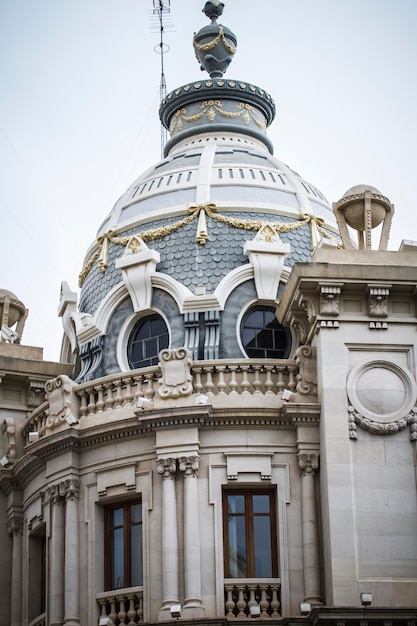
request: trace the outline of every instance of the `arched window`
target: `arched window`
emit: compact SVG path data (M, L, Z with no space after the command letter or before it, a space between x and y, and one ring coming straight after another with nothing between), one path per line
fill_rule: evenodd
M257 305L250 308L243 317L241 327L241 338L244 350L249 358L268 358L279 359L288 358L291 350L291 334L289 329L280 324L276 318L274 308Z
M129 340L128 349L128 356L129 366L133 369L157 365L159 352L169 346L169 334L167 326L162 317L156 313L149 316L141 318L134 327Z

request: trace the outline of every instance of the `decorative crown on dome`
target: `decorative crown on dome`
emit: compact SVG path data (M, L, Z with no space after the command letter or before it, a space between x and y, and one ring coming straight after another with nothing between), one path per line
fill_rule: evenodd
M207 71L212 78L223 76L231 62L236 51L237 40L236 37L228 28L217 23L217 19L223 12L224 4L218 0L211 0L206 2L203 11L211 21L210 25L202 28L198 33L194 34L193 44L197 60L199 61L201 69Z

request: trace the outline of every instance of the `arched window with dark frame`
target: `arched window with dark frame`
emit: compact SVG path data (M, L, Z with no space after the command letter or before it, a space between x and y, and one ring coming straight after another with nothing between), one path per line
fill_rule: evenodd
M248 310L243 317L241 325L241 339L244 350L249 358L258 358L281 359L288 358L291 350L291 333L289 328L284 326L279 323L275 315L275 311L273 307L259 305L255 305Z
M128 346L128 358L129 366L134 369L152 366L158 364L158 356L160 351L169 347L169 332L166 324L162 317L156 313L142 318L141 318L134 327L129 339Z

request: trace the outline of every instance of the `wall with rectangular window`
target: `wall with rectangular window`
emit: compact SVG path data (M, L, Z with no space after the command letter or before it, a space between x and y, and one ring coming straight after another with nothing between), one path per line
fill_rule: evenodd
M275 491L271 489L224 489L223 494L224 565L226 578L270 578L278 576L277 529Z
M142 504L140 500L113 504L105 508L105 589L112 590L130 587L143 586L143 557L142 524Z

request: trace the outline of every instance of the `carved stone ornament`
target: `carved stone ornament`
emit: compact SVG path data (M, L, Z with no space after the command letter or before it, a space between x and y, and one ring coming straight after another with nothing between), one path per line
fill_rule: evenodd
M302 345L297 350L295 354L295 359L299 372L297 376L297 382L296 391L301 394L310 394L317 395L317 366L315 352L309 345Z
M198 476L199 458L198 456L193 456L191 457L181 457L179 460L179 470L183 472L185 476L189 476L196 477Z
M385 287L374 286L370 286L369 291L368 312L370 317L388 317L389 289Z
M350 373L347 382L347 392L350 403L348 410L349 426L349 434L351 439L357 439L357 425L363 429L374 434L385 435L393 434L406 428L409 423L411 427L411 439L417 439L417 409L415 405L417 397L417 386L412 374L405 368L389 361L374 361L355 366Z
M161 398L177 398L181 396L189 396L193 391L191 368L192 363L191 354L187 348L171 349L162 350L159 355L162 376L160 380L160 385L158 389L158 393Z
M5 417L1 425L2 438L3 442L3 450L4 454L10 458L11 460L15 460L17 455L16 448L16 430L14 418L10 417Z
M149 248L143 240L138 236L134 236L129 239L123 255L116 260L115 267L122 271L123 280L131 298L132 304L135 312L150 308L152 296L152 285L151 278L155 270L157 264L160 260L160 256L158 252Z
M266 223L260 229L253 240L245 242L244 249L244 254L248 255L249 259L254 271L254 277L258 298L265 300L275 300L277 296L277 292L285 258L291 252L290 244L282 242L277 231L273 225Z
M298 462L302 477L306 475L314 476L316 470L319 466L319 458L318 454L306 454L298 454Z
M157 472L163 476L163 478L175 478L176 471L177 467L176 460L175 458L167 458L165 459L159 459L157 462Z
M322 283L320 291L320 314L326 316L328 315L333 316L338 316L340 312L340 303L341 285L332 284L326 285Z
M70 421L78 418L78 400L74 392L75 383L66 375L61 375L56 378L48 381L45 386L46 395L46 399L49 404L47 411L47 428L52 429L62 423L68 418Z

